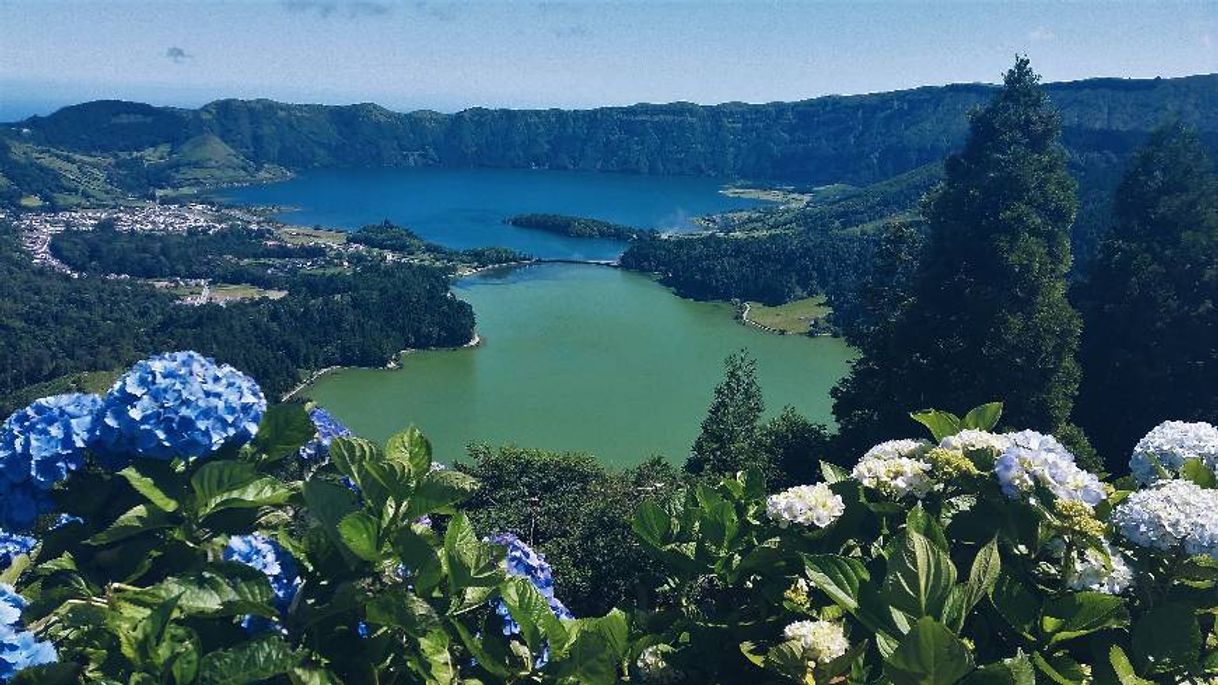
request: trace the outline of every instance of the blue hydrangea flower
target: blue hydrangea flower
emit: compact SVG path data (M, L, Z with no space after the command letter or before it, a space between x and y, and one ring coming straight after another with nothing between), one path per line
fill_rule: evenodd
M79 524L83 524L84 521L81 517L61 512L51 526L51 530L58 530L69 525Z
M102 400L94 395L72 393L39 399L8 417L0 427L0 527L19 531L28 530L34 523L37 516L50 510L52 503L47 493L70 473L83 465L86 447L93 441L98 417L102 409Z
M0 569L8 568L16 557L28 553L36 546L37 542L35 538L0 530Z
M57 661L57 654L51 642L38 641L34 634L23 629L21 614L27 603L10 585L0 584L0 683L7 682L18 672L28 667L50 663Z
M268 403L258 385L249 377L228 365L220 365L196 352L186 351L159 355L140 362L119 379L104 399L104 411L98 430L98 448L112 458L139 456L160 459L203 457L228 444L243 444L253 438Z
M354 434L325 409L319 407L315 407L308 410L308 414L316 430L316 437L300 448L299 455L301 459L309 462L318 461L323 462L328 459L329 446L336 437L347 437Z
M294 558L275 541L261 534L256 534L230 537L222 556L225 560L238 562L258 570L268 577L273 593L272 605L282 614L287 611L303 582L299 575ZM252 632L270 626L269 622L259 617L247 616L242 625Z
M489 537L486 541L507 547L506 567L509 575L527 578L547 599L552 612L560 619L573 619L574 616L554 594L554 580L551 566L545 561L544 556L536 552L512 533L502 533ZM503 622L503 634L507 636L519 634L521 629L518 623L512 618L509 610L503 600L498 598L491 601L491 605ZM547 645L535 659L534 666L539 669L548 663L549 651Z

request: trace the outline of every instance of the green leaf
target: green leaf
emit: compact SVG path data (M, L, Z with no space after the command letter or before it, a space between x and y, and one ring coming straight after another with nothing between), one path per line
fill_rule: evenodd
M559 682L573 682L591 685L611 685L617 682L618 665L625 657L628 645L628 628L624 614L615 609L603 617L570 621L565 624L571 632L568 644L547 669L547 673L552 668Z
M884 671L895 685L951 685L966 675L972 668L972 658L966 645L943 625L929 617L922 617L902 639L896 649L884 661Z
M974 408L967 413L959 425L963 429L973 429L987 431L991 431L998 423L1002 414L1003 406L1002 402L991 402Z
M946 552L950 551L946 536L942 526L919 502L909 511L906 517L906 529L922 535L932 542L940 549Z
M142 504L134 507L118 517L111 526L89 538L86 542L92 545L103 545L132 537L148 531L173 527L174 523L169 514L162 509Z
M198 503L202 503L212 500L223 493L229 492L255 481L259 477L253 465L248 463L229 460L206 462L195 472L190 481Z
M385 449L386 458L408 465L415 478L419 478L429 473L432 461L432 447L424 435L416 427L411 427L405 431L395 434L388 440Z
M1154 681L1141 678L1136 673L1133 666L1125 652L1118 645L1112 645L1109 651L1109 662L1121 685L1153 685Z
M231 648L212 652L204 656L200 664L199 685L245 685L285 674L302 660L281 637L275 636L257 637Z
M936 442L940 441L945 437L958 433L962 428L960 419L951 413L938 410L925 410L909 414L912 419L928 428Z
M452 506L462 501L478 489L478 484L475 478L458 471L445 469L431 472L425 472L412 493L403 514L405 520L412 521L426 514L435 513L451 514L454 510Z
M319 667L311 666L295 666L287 674L291 685L342 685L342 681L338 679L335 675L326 670Z
M133 466L129 466L117 472L131 485L131 487L157 507L167 512L176 511L179 507L179 503L164 493L150 477L142 474Z
M398 531L393 541L394 549L401 561L410 571L410 578L419 594L429 596L431 592L443 579L444 570L442 561L437 551L427 539L407 526Z
M367 620L373 623L398 628L415 637L421 637L440 626L440 618L432 606L413 592L403 588L392 588L382 592L367 603L366 608Z
M924 536L912 531L906 530L899 539L897 551L889 560L888 570L884 582L884 596L894 608L914 617L939 616L956 580L956 570L947 553Z
M1026 654L1020 653L1016 656L983 666L972 672L962 681L962 685L1035 685L1036 680L1034 667Z
M1180 472L1180 478L1191 481L1202 488L1211 489L1218 487L1218 478L1216 478L1214 473L1200 458L1191 458L1186 460L1181 467Z
M652 547L661 548L668 542L671 532L671 516L653 501L647 500L638 506L632 520L632 529L641 540Z
M356 494L343 485L318 478L312 478L304 483L302 493L310 514L317 518L326 532L334 542L342 542L341 535L337 532L338 525L345 516L360 509Z
M1132 652L1141 672L1149 674L1165 674L1193 667L1199 662L1202 646L1202 637L1196 616L1191 608L1179 603L1169 603L1157 606L1143 613L1134 624L1132 630Z
M1012 628L1030 639L1040 616L1041 608L1041 601L1011 575L1001 572L991 596L991 601L998 612Z
M316 435L316 429L303 405L296 403L272 405L268 408L260 424L253 445L260 452L270 461L277 461L296 452Z
M452 516L445 534L444 546L449 574L451 594L456 597L469 588L494 588L505 576L497 560L503 557L494 557L490 554L489 547L484 547L476 535L467 516L463 512ZM459 602L461 610L482 601L471 596Z
M1122 598L1097 592L1080 592L1066 595L1050 601L1044 607L1042 621L1042 629L1051 636L1050 643L1052 645L1105 629L1126 626L1129 622L1129 616Z
M444 685L457 682L458 671L449 648L449 636L444 630L436 629L417 639L422 657L426 682L430 684Z
M996 537L980 549L974 559L968 578L955 595L958 599L948 603L953 609L945 613L945 623L955 632L959 633L968 615L980 600L991 593L1001 573L1001 560ZM946 613L952 613L949 618Z
M79 682L81 665L71 662L64 663L54 663L37 666L27 667L16 673L9 682L12 685L74 685Z
M822 477L824 482L831 485L838 482L849 480L850 476L849 471L835 464L825 461L821 461L820 466Z
M357 556L366 561L372 562L379 561L381 557L381 553L379 537L380 531L379 523L364 511L357 511L349 514L340 521L337 528L342 541Z
M859 591L861 583L866 582L871 577L864 565L859 560L833 555L804 555L805 573L811 582L837 604L848 611L853 612L859 608Z
M522 637L533 654L540 654L546 642L561 643L565 641L565 634L560 622L551 609L547 600L527 578L510 577L501 585L501 596L512 617L520 627Z
M282 504L290 498L293 492L290 486L275 478L265 475L243 485L218 493L203 502L199 508L199 516L205 516L222 510L235 509L245 509Z
M1053 682L1063 685L1082 685L1089 682L1089 674L1080 664L1068 655L1061 653L1046 655L1040 652L1035 652L1031 658L1037 669Z

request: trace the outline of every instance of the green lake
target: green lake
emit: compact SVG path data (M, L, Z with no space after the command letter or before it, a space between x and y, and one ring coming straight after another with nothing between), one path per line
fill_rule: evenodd
M455 295L473 304L483 344L476 348L416 352L408 355L398 370L346 369L325 375L304 393L329 409L359 434L380 440L409 425L419 426L432 441L438 458L448 462L463 457L463 446L472 441L591 452L613 465L631 465L657 453L680 463L694 440L728 354L745 347L755 359L770 416L789 404L816 421L831 421L829 389L845 372L853 351L840 339L768 334L734 321L730 305L685 301L645 276L607 267L549 264L477 275L454 283Z

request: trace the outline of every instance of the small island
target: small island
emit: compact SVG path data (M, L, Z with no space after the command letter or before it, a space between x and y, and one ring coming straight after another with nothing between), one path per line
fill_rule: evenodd
M621 240L632 240L655 235L656 231L649 229L641 229L595 219L547 213L529 213L506 218L505 223L522 228L541 230L576 238L603 238Z

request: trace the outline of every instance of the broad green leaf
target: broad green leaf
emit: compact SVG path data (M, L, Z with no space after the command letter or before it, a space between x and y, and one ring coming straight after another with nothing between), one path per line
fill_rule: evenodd
M324 669L314 666L295 666L287 673L289 681L293 685L342 685L342 681L338 679L335 675Z
M253 445L260 452L270 461L277 461L296 452L316 435L316 428L303 405L295 403L272 405L268 408L259 426Z
M786 679L798 683L814 684L809 661L804 654L804 648L796 641L787 641L774 646L765 655L762 665L767 670L780 675Z
M1202 637L1196 616L1188 606L1176 602L1157 606L1143 613L1134 624L1132 630L1132 653L1140 671L1147 674L1165 674L1181 671L1196 665L1200 657L1202 646Z
M179 507L179 503L163 492L151 478L141 473L133 466L128 466L118 472L136 491L157 507L167 512L176 511Z
M884 671L895 685L952 685L972 670L972 658L967 646L944 626L930 617L921 617L901 640L897 647L884 661Z
M355 554L366 561L374 562L380 560L381 554L379 535L380 531L379 523L364 511L357 511L349 514L340 521L337 528L340 536L346 546Z
M199 508L199 514L203 516L227 509L245 509L276 505L286 502L293 494L290 486L275 478L268 476L263 476L245 484L218 493L203 502Z
M421 637L434 630L440 625L440 618L430 604L411 591L401 587L384 590L366 604L366 614L368 621L376 624L396 627L415 637Z
M1046 655L1040 652L1035 652L1031 657L1033 663L1042 674L1051 681L1060 685L1083 685L1089 681L1089 673L1083 666L1066 654L1060 653Z
M884 596L894 608L915 618L927 616L939 616L956 580L956 570L947 553L924 536L907 530L902 535L895 553L889 560L888 570L884 582Z
M73 662L54 663L37 666L27 667L16 673L9 682L12 685L74 685L80 682L80 665Z
M668 542L671 531L671 517L655 502L648 500L638 506L632 520L632 527L636 535L644 542L656 548L662 547Z
M415 426L394 435L386 443L385 454L387 458L407 464L416 479L429 473L432 461L432 447L424 435Z
M449 636L444 630L436 629L417 639L420 651L423 657L421 661L425 669L426 682L430 684L445 685L457 682L458 671L449 648Z
M835 483L850 479L849 471L839 466L826 461L820 461L820 468L824 482L831 485Z
M612 685L617 682L618 665L624 655L624 648L620 648L615 644L619 637L616 632L616 628L607 628L598 626L577 630L561 656L553 659L547 670L553 672L560 682L575 682L588 685Z
M917 533L925 537L933 543L940 549L946 552L950 551L946 536L942 526L936 518L926 511L920 502L910 509L906 517L906 529Z
M1218 487L1218 478L1216 478L1214 473L1201 459L1195 458L1186 459L1181 467L1180 472L1180 478L1191 481L1202 488L1211 489Z
M142 504L134 507L118 517L111 526L89 538L86 542L92 545L103 545L132 537L148 531L173 527L174 522L168 513L159 508Z
M935 441L940 441L945 437L958 433L962 428L960 419L951 413L938 410L925 410L911 413L909 417L929 429Z
M318 478L312 478L304 483L302 493L309 513L318 519L322 527L334 542L342 542L341 537L337 530L339 522L346 516L359 508L357 496L345 486Z
M1016 656L980 667L971 673L962 681L962 685L1035 685L1036 679L1035 670L1029 658L1024 653L1020 653Z
M447 622L458 635L469 653L478 662L479 666L498 678L505 681L509 679L512 673L505 665L505 658L500 647L501 643L494 640L483 640L481 636L473 633L459 620L451 620Z
M991 402L974 408L965 415L960 425L962 429L973 429L987 431L991 431L998 423L1002 414L1003 404L999 402Z
M423 474L413 492L402 515L407 521L412 521L426 514L435 513L453 513L453 505L462 501L477 490L478 484L474 478L458 471L445 469Z
M501 596L512 617L520 627L522 636L532 653L540 654L544 644L551 641L561 643L565 641L565 635L560 622L551 609L547 600L528 579L513 577L507 579L501 587Z
M1001 559L996 538L979 549L971 567L968 579L959 588L959 592L953 592L960 599L948 603L952 608L950 617L945 616L945 623L958 634L969 614L980 600L991 593L1001 573Z
M229 649L214 651L204 656L200 663L199 676L199 685L244 685L269 679L275 676L284 675L302 660L281 637L275 636L264 636L252 639Z
M259 477L253 465L248 463L228 460L205 462L191 478L191 485L196 497L197 502L201 504L212 500L223 493L229 492L255 481Z
M1101 630L1128 625L1129 617L1123 600L1119 597L1096 592L1080 592L1066 595L1050 601L1043 607L1042 628L1047 634L1051 635L1050 644L1056 644Z
M442 561L436 549L427 539L407 526L397 532L393 541L394 549L403 564L409 569L410 579L419 594L429 596L431 592L443 579L444 570Z
M1153 685L1154 681L1141 678L1137 675L1129 658L1123 650L1118 645L1112 645L1109 651L1109 662L1121 685Z
M456 611L462 611L485 599L493 587L499 584L505 573L501 568L497 558L491 555L489 547L482 544L476 535L467 516L463 512L452 516L445 534L444 547L449 572L450 590L457 603ZM458 598L468 588L484 588L482 592Z
M990 596L995 608L1011 627L1024 636L1030 638L1036 629L1041 609L1041 601L1011 575L1002 572Z
M861 562L855 559L833 555L804 555L805 571L810 581L833 601L848 611L854 612L859 606L859 587L870 578L868 571Z

